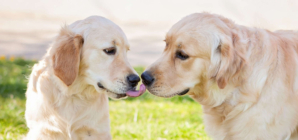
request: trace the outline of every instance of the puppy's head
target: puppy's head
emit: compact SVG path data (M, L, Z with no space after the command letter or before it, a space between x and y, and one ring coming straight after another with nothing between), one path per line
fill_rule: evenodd
M75 82L87 83L88 85L92 85L98 92L107 91L110 98L120 98L125 97L127 93L136 92L135 89L140 79L134 69L129 65L126 54L129 49L129 45L126 37L122 30L115 24L109 20L98 16L93 16L84 20L78 21L67 27L62 28L54 46L57 47L52 58L54 71L55 75L68 86L70 86Z
M226 87L230 79L239 71L243 64L244 60L237 52L235 45L238 42L236 34L234 34L232 30L234 23L222 17L205 13L193 14L184 18L173 26L167 34L165 40L166 46L161 58L158 59L155 63L148 67L141 77L143 82L152 94L163 97L171 97L177 95L183 95L189 93L197 87L206 86L206 82L213 84L211 87L222 89Z

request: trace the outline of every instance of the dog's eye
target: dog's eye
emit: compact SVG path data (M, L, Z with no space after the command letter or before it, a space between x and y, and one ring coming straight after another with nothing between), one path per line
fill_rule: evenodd
M182 60L185 60L189 58L189 56L185 53L182 51L177 51L176 53L176 57Z
M110 47L112 48L108 48L103 50L106 54L110 55L114 55L116 52L116 48L114 47Z

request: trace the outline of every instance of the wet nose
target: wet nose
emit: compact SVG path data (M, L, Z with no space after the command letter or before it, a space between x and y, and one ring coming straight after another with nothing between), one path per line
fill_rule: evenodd
M142 73L141 77L143 82L146 86L150 86L154 81L155 80L153 76L147 71L146 71Z
M139 76L134 74L130 74L132 75L127 76L127 80L129 84L133 87L135 87L138 83L140 80Z

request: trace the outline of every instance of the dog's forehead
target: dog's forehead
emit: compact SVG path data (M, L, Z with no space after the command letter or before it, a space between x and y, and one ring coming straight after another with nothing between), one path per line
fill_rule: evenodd
M191 36L186 33L183 33L179 32L181 33L175 32L177 33L170 33L170 34L168 33L165 40L167 47L182 49L184 45L188 44L188 43L192 38Z
M183 32L168 33L166 37L166 47L165 51L171 51L175 52L177 50L182 50L188 54L188 55L193 56L201 57L206 58L209 56L209 52L211 51L210 46L211 46L210 42L212 42L212 38L206 34L199 32L185 32L187 31Z
M118 46L128 46L128 42L126 37L124 33L116 30L110 29L108 29L94 28L85 33L85 38L88 43L97 43L108 42L113 45Z
M180 44L187 42L191 39L193 38L193 37L197 32L198 31L194 23L189 23L194 21L185 20L187 19L183 19L177 23L171 27L171 28L168 32L165 40L168 46L169 45L179 47L183 46Z
M91 31L95 31L99 33L110 32L114 33L115 34L124 35L124 34L120 27L113 22L103 17L97 16L92 16L82 20L80 20L75 22L69 26L72 30L73 31L78 34L85 35L83 34L93 33L95 33Z
M85 30L89 28L93 28L97 27L98 28L102 27L103 28L109 26L114 26L115 28L119 28L121 30L117 25L108 19L105 18L100 16L91 16L87 18L82 20L79 20L71 24L70 27L71 29L78 32L79 31Z
M84 38L86 42L84 43L91 43L92 45L96 45L104 43L106 45L101 46L103 47L110 46L110 47L114 45L127 47L126 48L128 49L129 45L126 36L119 26L114 23L111 21L103 17L99 16L92 16L83 20L77 21L70 25L71 29L78 34L81 34Z

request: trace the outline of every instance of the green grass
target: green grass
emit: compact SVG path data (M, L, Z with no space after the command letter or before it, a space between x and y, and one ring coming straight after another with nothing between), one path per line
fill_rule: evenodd
M114 140L151 140L149 139L156 140L189 139L209 139L204 132L204 127L202 121L202 111L200 105L192 100L188 96L171 98L167 99L156 97L148 93L146 93L138 98L129 98L125 100L110 101L109 105L110 105L111 131ZM10 140L21 139L27 133L28 129L25 122L24 116L26 99L25 98L26 85L28 81L26 78L30 74L32 65L36 62L22 59L16 59L12 61L4 59L0 57L0 134L0 140ZM145 69L142 67L134 67L139 74Z

